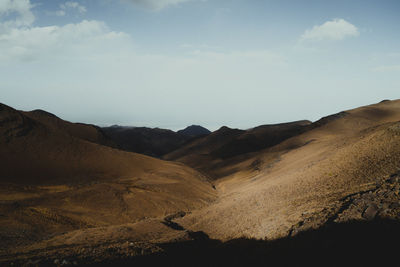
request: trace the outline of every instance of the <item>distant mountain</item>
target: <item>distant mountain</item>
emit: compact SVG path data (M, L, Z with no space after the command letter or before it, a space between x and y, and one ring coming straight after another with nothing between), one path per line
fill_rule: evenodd
M116 143L118 148L123 150L147 155L149 156L158 157L176 149L188 139L170 130L156 128L136 127L126 127L114 125L110 127L103 127L102 130Z
M143 154L154 157L160 157L177 149L198 137L204 136L210 133L210 131L203 127L193 125L188 127L183 130L176 132L167 129L140 127L130 127L114 125L109 127L103 127L102 130L116 144L118 148L127 151Z
M302 133L310 129L311 122L306 120L294 122L260 126L246 130L234 129L224 126L212 133L204 137L199 138L164 156L165 159L178 161L200 170L212 177L216 178L226 174L225 169L222 173L218 170L224 169L225 160L233 161L235 157L242 156L248 153L259 151L278 144L287 139Z
M182 130L177 131L178 134L187 135L185 136L195 137L205 135L207 135L211 133L212 132L202 126L196 125L191 125Z

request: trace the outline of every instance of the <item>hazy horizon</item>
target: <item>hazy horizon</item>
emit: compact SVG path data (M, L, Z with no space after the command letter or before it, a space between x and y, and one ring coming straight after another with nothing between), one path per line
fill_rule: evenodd
M224 125L234 128L247 129L258 125L295 121L304 119L314 121L322 117L348 109L379 102L384 99L398 99L400 90L400 34L398 30L400 5L399 1L319 1L169 0L162 1L148 0L95 1L0 0L0 102L22 110L43 109L69 121L90 123L102 126L113 125L158 127L177 130L196 123L214 131Z

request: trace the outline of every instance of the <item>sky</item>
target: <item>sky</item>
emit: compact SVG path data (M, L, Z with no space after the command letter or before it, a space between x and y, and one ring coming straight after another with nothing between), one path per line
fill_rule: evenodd
M244 129L260 125L307 119L313 121L330 114L383 100L400 98L400 1L393 0L150 0L0 0L0 102L21 110L43 109L69 121L91 123L103 126L117 124L121 125L158 127L176 130L192 124L199 124L214 130L224 125Z

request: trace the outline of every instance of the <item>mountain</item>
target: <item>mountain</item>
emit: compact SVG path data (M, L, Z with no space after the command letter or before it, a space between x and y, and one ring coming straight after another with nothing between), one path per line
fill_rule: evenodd
M177 133L183 135L187 136L192 137L204 136L210 134L211 132L207 129L201 126L197 125L193 125L189 126L184 129L177 131Z
M137 127L126 127L114 125L110 127L103 127L102 129L111 139L117 146L119 148L123 150L147 155L155 157L160 157L168 153L177 149L192 139L209 133L208 130L200 126L190 126L183 130L176 132L170 130L157 128Z
M72 123L68 121L63 120L55 115L46 111L38 109L28 112L21 112L26 116L43 124L50 128L60 130L73 136L87 141L103 145L114 147L116 146L112 141L103 131L100 127L94 125L79 123Z
M232 129L228 127L224 126L218 130L202 138L199 138L164 156L165 159L178 161L186 164L203 172L214 179L227 175L224 167L226 162L235 161L237 157L242 157L246 154L259 151L277 144L291 137L304 132L308 130L312 122L303 120L295 122L270 125L264 125L246 130Z
M195 231L203 231L211 238L223 240L245 237L270 240L289 236L304 230L317 229L327 224L344 223L354 220L367 221L374 218L385 218L396 219L396 206L376 199L391 186L387 181L400 170L400 100L395 100L344 111L324 118L314 124L306 126L307 130L291 137L275 145L253 153L249 153L244 156L226 160L205 155L201 167L206 169L207 164L220 168L215 174L226 174L218 178L214 183L219 194L218 201L207 207L175 221L183 227ZM179 160L193 166L198 153L180 155ZM395 185L390 194L396 203ZM384 188L379 187L387 182Z
M209 181L198 172L181 164L165 161L134 153L126 152L98 144L104 139L99 129L90 125L74 124L60 120L56 117L44 112L22 112L0 103L0 245L0 253L6 249L29 245L71 231L131 223L203 207L215 199L215 191ZM162 223L157 220L152 224L157 225Z
M250 265L297 266L388 265L397 251L392 243L400 238L400 100L394 100L343 111L323 118L315 122L303 121L257 127L245 130L223 127L208 135L191 140L180 148L166 155L166 161L108 147L76 137L65 131L50 127L35 119L4 105L0 106L0 183L0 265L40 264L45 265L136 265L208 266L219 265L239 266Z

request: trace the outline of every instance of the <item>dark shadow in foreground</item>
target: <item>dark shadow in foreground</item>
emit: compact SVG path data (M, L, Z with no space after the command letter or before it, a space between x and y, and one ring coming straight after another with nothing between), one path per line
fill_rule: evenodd
M210 239L202 232L191 233L194 241L166 244L161 245L165 252L159 254L123 260L115 260L95 265L108 266L374 266L384 266L390 263L394 266L400 266L399 254L400 250L400 222L391 220L377 219L369 222L356 221L340 224L333 223L319 229L302 232L295 236L271 241L244 239L236 239L223 243L217 240Z

